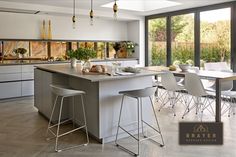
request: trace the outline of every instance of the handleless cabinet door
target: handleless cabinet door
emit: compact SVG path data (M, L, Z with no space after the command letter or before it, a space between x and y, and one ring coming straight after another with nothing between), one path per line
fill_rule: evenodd
M0 99L8 98L19 97L21 96L21 82L10 82L8 83L0 83Z
M21 82L22 90L22 96L29 96L34 95L34 81L33 80L31 81L23 81Z

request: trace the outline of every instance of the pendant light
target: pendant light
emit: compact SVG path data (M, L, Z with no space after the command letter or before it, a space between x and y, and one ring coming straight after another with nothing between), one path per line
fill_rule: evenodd
M74 30L76 27L76 20L75 11L76 3L75 5L75 0L73 0L73 12L72 21L73 23L72 24Z
M113 6L114 18L116 21L117 19L117 15L118 7L116 1L116 0L115 1L115 2Z
M93 19L94 17L93 10L93 0L91 0L91 8L89 16L90 14L90 24L92 27L93 23Z

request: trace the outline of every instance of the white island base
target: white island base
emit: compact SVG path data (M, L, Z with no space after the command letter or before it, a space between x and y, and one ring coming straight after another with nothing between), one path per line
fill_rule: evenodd
M74 71L71 75L71 71L68 67L69 72L65 72L65 68L59 68L51 67L40 66L35 69L35 106L39 109L37 110L47 118L49 118L55 96L51 93L49 85L53 83L56 84L62 84L70 86L72 88L85 91L86 92L85 101L85 107L86 111L87 123L89 134L94 137L102 143L110 142L115 140L116 131L117 131L118 118L120 110L121 99L121 95L119 95L119 91L138 89L152 86L152 76L155 73L148 73L130 76L104 76L104 79L98 79L98 76L88 76L90 78L86 78L86 76L78 73L78 76L75 75L76 71ZM137 99L125 97L125 103L123 109L121 121L125 124L129 124L132 122L137 121ZM144 113L143 116L146 121L151 123L153 119L152 110L148 97L143 100L143 109ZM72 105L72 98L66 98L65 103L63 107L63 119L67 119L71 117L73 112ZM79 104L79 97L75 97L75 118L76 124L80 125L83 120L82 113L78 112L78 110L83 111L77 108L82 106ZM137 124L133 124L126 127L131 131L137 131ZM118 137L124 137L128 135L124 133ZM57 120L57 116L53 117L53 121ZM58 112L59 108L55 111ZM94 77L94 80L90 79ZM63 72L60 70L63 69Z

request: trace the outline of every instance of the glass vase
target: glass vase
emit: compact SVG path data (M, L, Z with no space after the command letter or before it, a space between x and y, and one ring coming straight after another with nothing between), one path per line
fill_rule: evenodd
M71 61L71 68L76 68L77 64L77 59L75 58L73 58L69 61Z
M85 61L81 61L81 70L84 72L89 72L91 65L90 60L83 60Z

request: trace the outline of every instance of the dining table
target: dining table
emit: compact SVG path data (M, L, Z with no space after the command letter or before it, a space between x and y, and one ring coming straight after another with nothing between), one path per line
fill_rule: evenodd
M178 69L174 71L170 71L176 76L181 77L185 77L185 74L189 72L193 72L197 74L199 77L209 79L214 79L215 81L216 88L215 103L215 122L221 122L221 86L222 82L227 81L231 81L236 80L236 73L234 72L213 71L202 70L188 71L182 71L179 69ZM158 72L163 72L170 69L168 67L160 66L147 66L149 67L144 67L145 70L148 70Z

